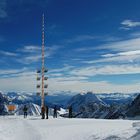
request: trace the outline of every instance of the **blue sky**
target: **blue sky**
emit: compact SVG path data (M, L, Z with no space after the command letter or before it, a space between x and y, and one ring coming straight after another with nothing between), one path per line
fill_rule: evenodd
M41 1L33 0L1 0L0 3L0 68L0 91L19 91L36 92L36 69L40 68L41 64L41 34L42 14L45 13L45 65L49 68L48 77L49 91L69 91L78 92L91 91L99 93L102 92L136 92L140 91L140 19L139 0L105 0L107 1L99 0L39 0Z

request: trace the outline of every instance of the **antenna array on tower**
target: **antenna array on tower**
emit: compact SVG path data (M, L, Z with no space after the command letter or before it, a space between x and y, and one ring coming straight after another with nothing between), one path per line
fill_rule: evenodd
M37 70L37 82L41 82L38 84L37 84L36 88L40 90L38 91L42 90L40 91L42 92L37 92L38 97L39 96L41 96L41 109L42 119L46 118L44 117L44 113L46 113L42 110L45 110L45 95L49 95L47 94L49 93L44 90L48 88L48 84L46 84L44 83L48 80L48 76L47 78L46 74L48 71L48 69L46 69L44 64L45 60L44 59L45 53L44 49L45 51L44 47L45 49L45 39L44 35L45 37L44 24L44 15L43 13L42 20L42 68L41 70Z

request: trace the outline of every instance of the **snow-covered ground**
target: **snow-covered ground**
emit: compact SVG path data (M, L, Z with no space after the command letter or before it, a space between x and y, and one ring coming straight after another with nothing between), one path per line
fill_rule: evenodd
M26 119L23 118L23 116L6 116L4 117L0 117L0 140L129 140L127 139L134 140L140 140L140 121L124 120L116 120L86 119L69 119L59 118L55 119L51 118L48 120L41 120L40 117L31 117L31 116Z

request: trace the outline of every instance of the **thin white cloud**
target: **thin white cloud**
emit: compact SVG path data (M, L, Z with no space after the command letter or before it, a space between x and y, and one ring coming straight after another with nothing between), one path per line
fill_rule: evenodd
M17 61L23 64L29 64L37 62L40 60L41 60L41 54L38 55L37 53L37 55L25 56L20 59L17 59Z
M50 78L57 81L58 82L71 81L82 81L87 80L87 77L83 76L76 76L78 77L72 76L63 76L65 75L62 76Z
M135 50L137 51L131 51L118 53L118 55L127 55L125 56L134 55L140 55L140 50Z
M103 57L109 57L122 56L127 56L136 55L140 55L140 50L135 50L137 51L132 51L122 52L114 54L107 54L101 56Z
M27 68L24 68L20 69L14 69L4 70L0 70L0 90L3 91L19 91L19 92L23 91L30 92L28 91L37 92L35 91L36 81L35 83L36 79L36 74L35 72L30 70Z
M135 27L140 26L140 22L129 20L125 20L120 23L123 25L129 27Z
M51 77L63 77L65 75L61 73L52 73L48 75Z
M121 40L121 38L113 36L102 36L101 38L100 36L100 41L109 42L113 42Z
M140 22L139 21L125 20L121 22L122 27L120 27L120 29L129 30L134 27L136 27L140 26Z
M140 37L140 32L134 32L130 34L130 37L134 37L135 38Z
M119 29L128 31L129 29L130 31L130 27L120 27Z
M35 88L36 83L35 80L35 76L31 75L27 75L29 76L22 76L7 78L0 78L0 84L1 82L0 87L1 91L19 91L19 92L23 91L30 92L30 91L34 92L36 91Z
M27 45L29 46L25 46L22 48L17 50L18 52L19 53L20 53L22 57L20 59L16 59L17 61L18 62L24 64L29 64L37 62L41 60L42 56L42 50L41 52L42 47L41 46L31 45ZM53 45L51 46L45 46L45 58L49 58L53 57L53 56L57 51L59 49L63 47L64 46L57 45Z
M53 45L51 46L46 46L45 51L45 55L46 53L45 57L50 58L57 52L59 52L57 51L61 49L65 46L59 45Z
M67 72L73 69L74 67L75 66L65 65L61 68L55 69L50 69L50 73L56 73L63 72Z
M90 49L91 48L85 48L86 51L86 49L94 52L96 49L96 51L103 50L114 52L115 53L111 53L102 55L100 56L104 58L102 58L94 60L87 61L83 61L83 63L87 63L90 64L95 63L112 62L121 63L136 62L140 62L139 59L140 61L140 38L138 37L135 38L121 41L119 41L115 42L106 44L100 46L94 47Z
M29 45L28 46L24 46L24 47L18 50L18 52L27 53L36 53L41 52L41 46Z
M64 91L81 92L92 91L98 93L103 93L107 92L108 93L117 92L130 93L135 92L139 92L140 90L140 84L139 82L132 84L123 84L125 85L119 84L113 84L106 81L94 82L89 81L84 77L75 77L77 76L69 78L68 77L50 78L50 76L47 82L49 86L47 90L48 91ZM36 85L37 84L36 80L36 76L33 71L26 71L24 72L23 72L15 74L15 76L7 78L0 78L0 90L5 92L10 91L15 91L22 92L20 91L31 92L37 92ZM16 70L15 72L20 72L20 70Z
M16 76L22 73L28 72L28 70L25 66L25 68L19 69L1 69L0 71L0 75L3 77L9 77L10 79L10 76Z
M104 50L120 51L135 51L140 49L140 37L135 37L137 38L132 38L130 39L118 41L104 44L99 46L93 46L87 47L76 49L76 51L81 52L87 51Z
M12 56L10 57L14 56L17 56L19 54L12 52L4 51L0 51L0 54L7 56Z
M50 82L49 87L49 91L50 89L52 90L65 91L69 91L67 90L74 92L81 92L92 91L96 93L110 93L117 92L128 93L139 92L140 90L140 83L130 84L121 85L117 84L118 85L114 84L104 81L97 82L81 81L77 81L79 80L73 81L68 81L58 82L54 79L52 79L48 82ZM53 84L53 85L51 84L52 82Z
M135 66L123 65L118 67L114 65L110 65L112 66L98 67L89 67L78 69L77 70L73 69L71 73L69 70L69 76L61 75L61 72L60 74L53 77L52 73L48 75L50 77L49 78L47 82L49 85L49 89L48 87L47 91L64 91L81 92L92 91L97 93L101 93L108 92L106 93L113 92L126 92L124 93L138 92L140 89L140 84L139 82L132 84L126 84L122 85L109 83L110 82L104 81L96 82L88 80L88 76L99 75L121 74L128 74L139 73L140 71L140 67L136 65ZM6 75L4 76L8 75L8 77L3 77L1 76L0 81L0 90L5 91L20 91L31 92L35 92L37 91L36 86L37 82L36 79L36 75L35 71L28 70L27 68L23 68L22 70L16 69L7 70L2 70L0 71L0 75ZM53 73L56 74L58 73Z
M100 49L98 50L105 49L109 49L113 51L136 51L140 49L140 38L131 38L133 39L122 40L124 41L119 41L107 44L105 44L101 46L97 46L97 50Z
M103 75L114 75L129 74L136 74L140 73L140 66L138 65L105 65L103 66L92 66L76 69L72 70L70 73L71 75L80 76L88 76Z
M78 48L74 50L77 52L81 52L88 51L92 51L96 49L92 47L93 48L89 47L91 48L87 47L83 47L85 48Z
M132 63L130 64L132 65L136 63L139 63L140 61L140 55L128 55L116 56L113 55L115 54L108 54L108 56L110 56L110 57L105 58L96 60L86 61L84 61L81 63L92 64L107 63L122 64ZM110 55L114 56L114 57L111 57L112 56Z

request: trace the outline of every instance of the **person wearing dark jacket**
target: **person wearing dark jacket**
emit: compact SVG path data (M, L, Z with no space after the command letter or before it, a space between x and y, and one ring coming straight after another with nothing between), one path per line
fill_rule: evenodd
M45 109L46 113L46 119L48 119L48 113L49 109L47 105L46 107L46 111Z
M56 118L57 118L57 106L55 105L54 109L54 113L53 117Z
M42 107L41 110L42 119L45 119L45 107Z
M27 118L27 113L28 109L26 105L25 104L23 110L24 114L24 118Z
M69 118L72 118L72 106L69 106Z

